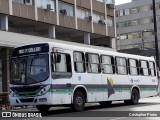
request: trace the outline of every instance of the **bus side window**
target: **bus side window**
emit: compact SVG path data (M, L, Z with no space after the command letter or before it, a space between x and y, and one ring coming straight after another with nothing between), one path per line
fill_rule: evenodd
M140 75L139 66L139 62L140 61L136 60L137 71L137 75Z
M140 60L141 67L141 71L142 75L148 76L149 74L149 70L147 64L148 61L142 60Z
M105 74L111 74L115 73L114 66L114 58L111 56L107 56L103 55L101 56L101 60L102 72Z
M80 52L73 52L73 53L74 67L75 71L80 73L84 73L86 71L85 68L85 62L84 53Z
M135 59L128 59L128 63L129 67L128 65L129 74L132 75L138 75L138 71L137 67L138 69L137 60Z
M149 63L150 73L151 76L156 76L155 63L150 61Z
M125 66L127 66L126 62L126 58L120 57L116 57L116 63L117 67L116 65L117 69L117 74L126 75L127 73L127 67Z
M90 53L86 53L86 63L87 71L90 73L100 73L101 72L100 68L100 64L99 55L98 54Z
M67 68L67 72L72 72L71 62L71 58L69 54L66 54L66 62Z
M54 79L63 78L70 78L72 75L71 58L69 54L62 53L58 53L58 54L60 57L59 61L58 62L54 61L55 67L53 74L52 74Z
M139 61L139 73L140 75L144 75L143 72L143 68L141 66L141 61Z

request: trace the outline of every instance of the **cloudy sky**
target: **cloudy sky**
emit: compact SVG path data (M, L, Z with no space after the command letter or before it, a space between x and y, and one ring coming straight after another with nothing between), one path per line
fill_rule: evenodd
M125 3L130 2L132 1L130 0L115 0L116 5Z

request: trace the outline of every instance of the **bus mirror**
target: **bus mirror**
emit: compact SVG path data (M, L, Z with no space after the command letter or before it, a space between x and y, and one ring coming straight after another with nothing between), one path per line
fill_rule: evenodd
M58 63L62 62L61 61L61 55L59 54L57 54L56 61Z

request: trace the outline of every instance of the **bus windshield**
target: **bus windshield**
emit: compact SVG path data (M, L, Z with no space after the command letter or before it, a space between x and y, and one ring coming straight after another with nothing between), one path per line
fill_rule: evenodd
M49 76L49 59L47 54L37 54L35 55L22 57L18 57L12 58L11 67L11 78L10 83L13 84L20 85L33 84L45 81Z

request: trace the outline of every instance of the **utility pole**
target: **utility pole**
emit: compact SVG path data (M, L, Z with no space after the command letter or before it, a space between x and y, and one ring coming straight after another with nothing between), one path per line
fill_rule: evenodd
M157 32L157 28L156 15L156 11L155 4L156 6L155 1L156 0L152 0L153 8L153 13L154 27L154 31L155 41L155 45L156 59L156 63L158 70L159 70L159 55L158 42ZM159 71L158 71L158 72L159 72Z
M142 57L144 54L144 48L145 50L144 45L144 36L143 35L144 31L142 29L141 33L142 45L141 50L142 48Z

